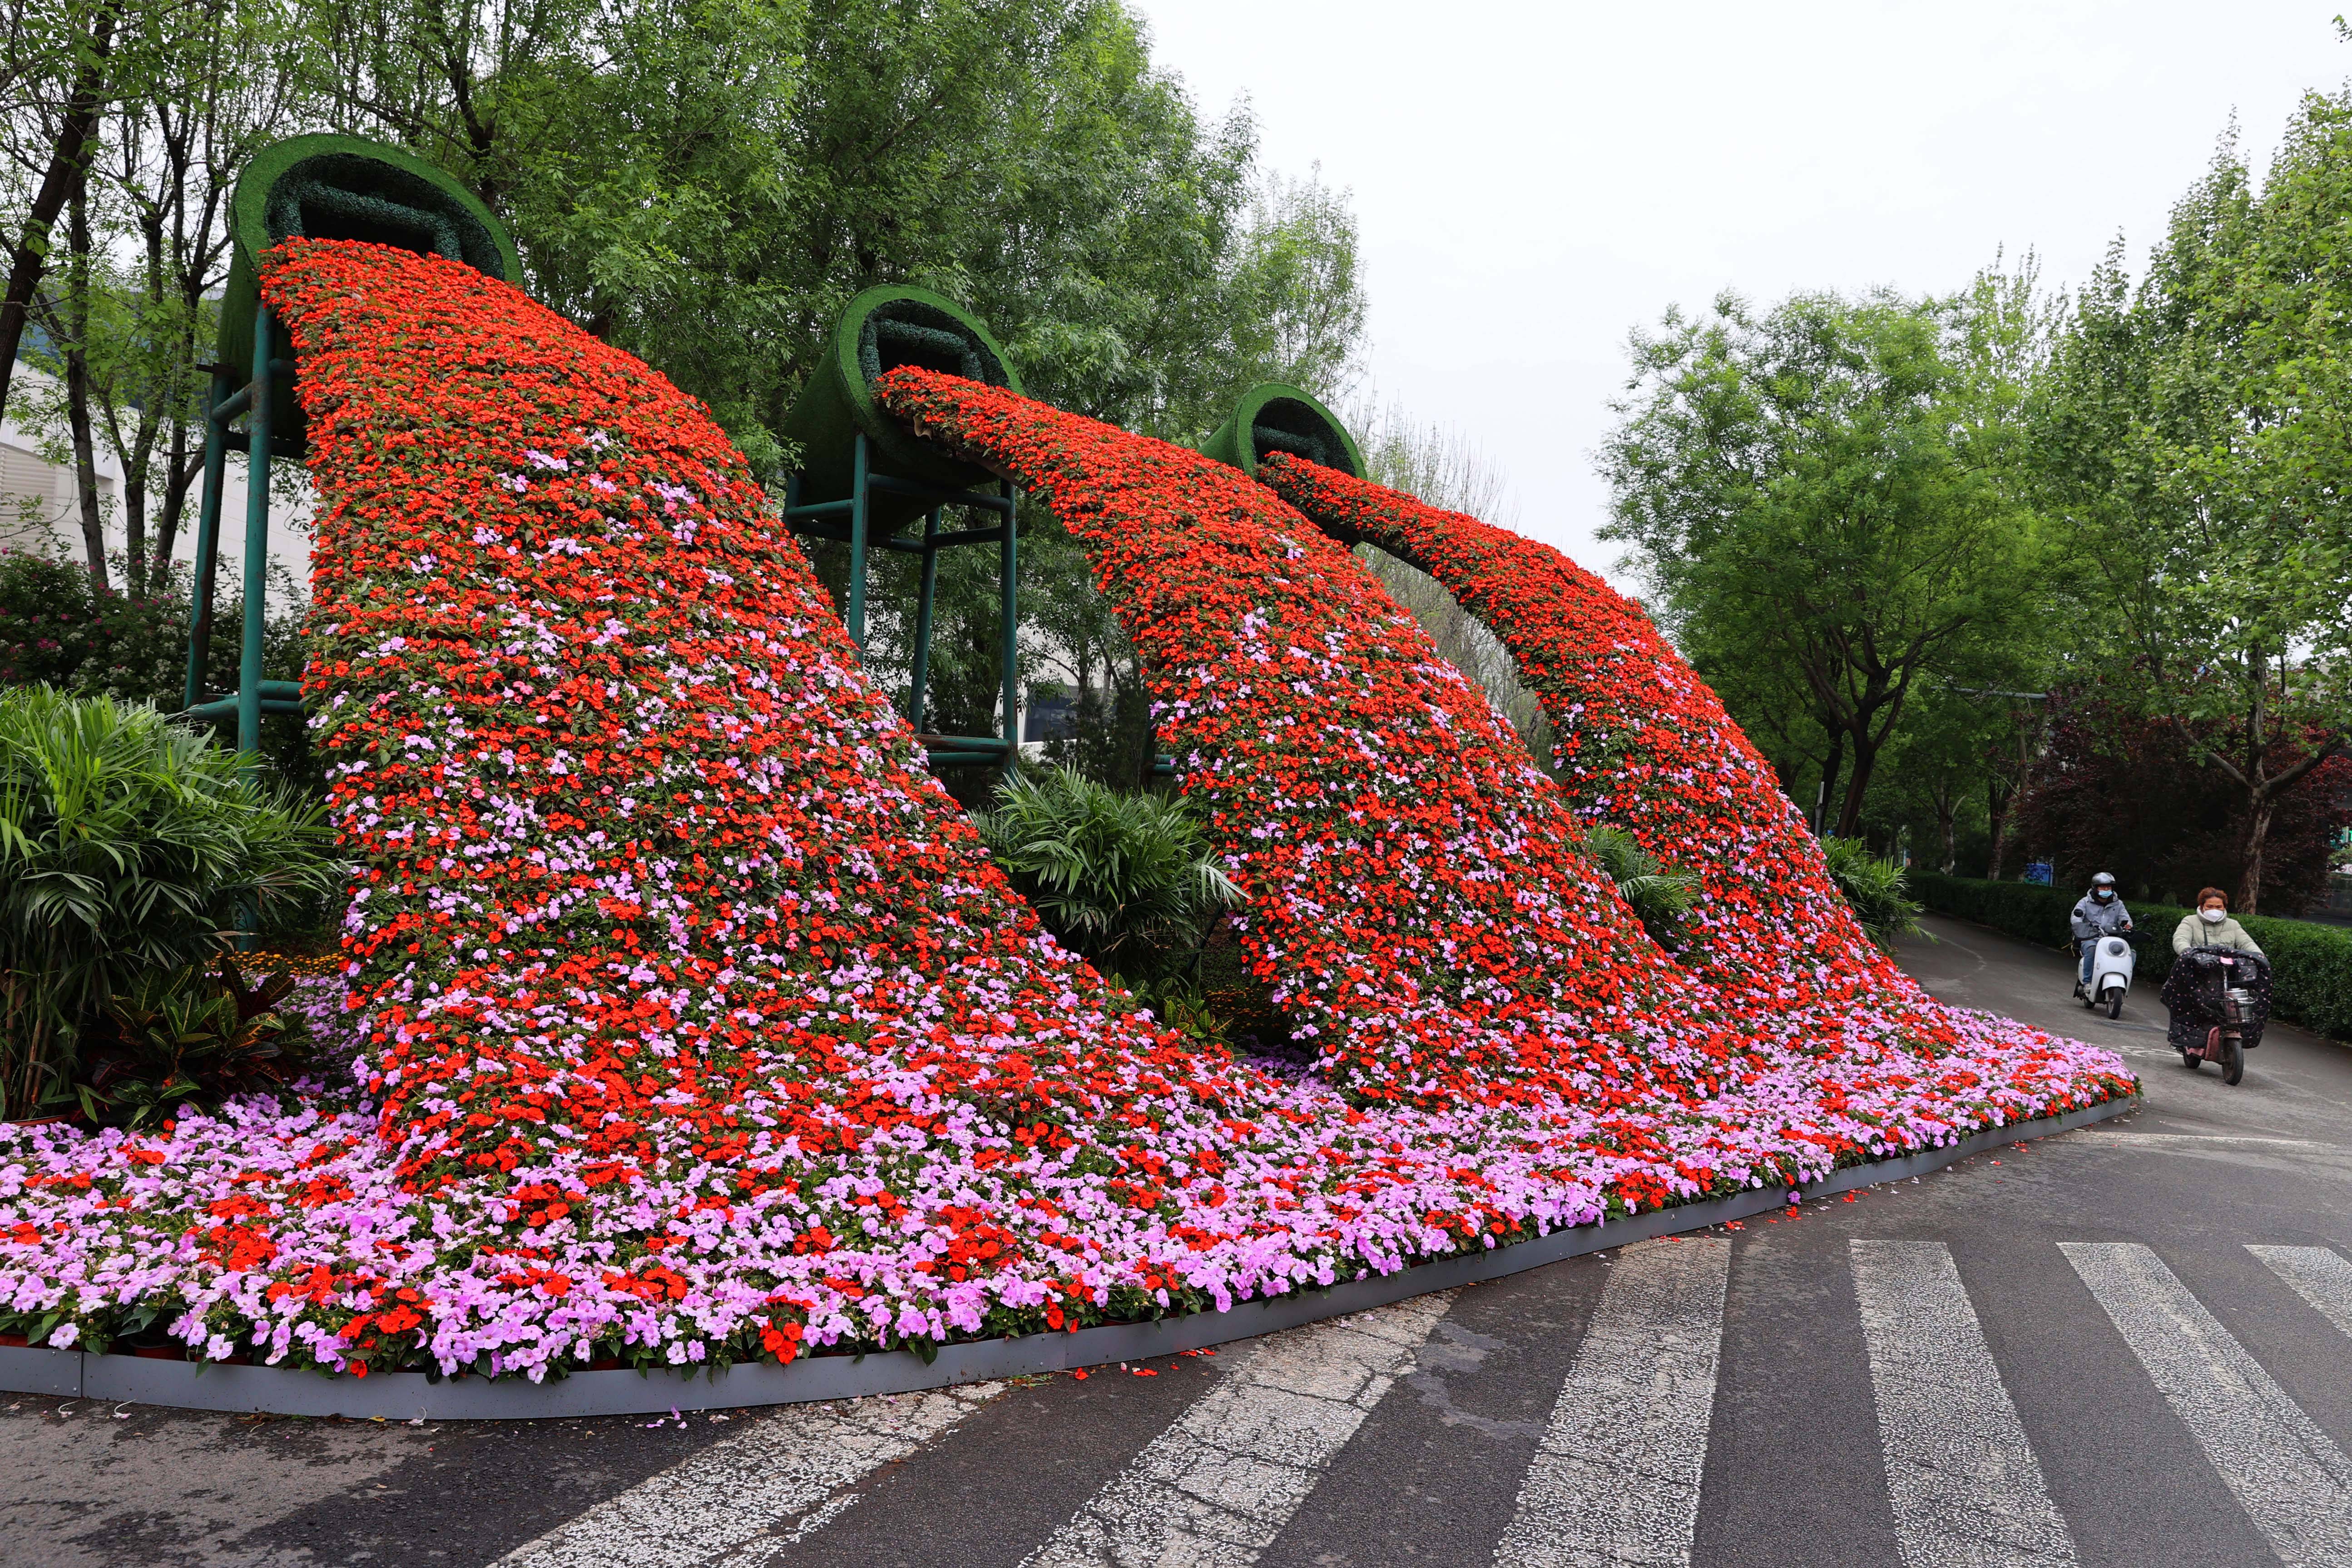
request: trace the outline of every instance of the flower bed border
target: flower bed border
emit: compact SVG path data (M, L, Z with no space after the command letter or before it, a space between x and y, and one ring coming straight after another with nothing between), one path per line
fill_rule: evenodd
M1789 1188L1774 1186L1654 1211L1599 1226L1573 1227L1493 1250L1448 1258L1297 1295L1245 1301L1225 1311L944 1346L929 1364L908 1352L803 1357L784 1367L745 1364L710 1377L682 1372L586 1371L542 1383L457 1377L433 1382L415 1372L349 1378L302 1369L193 1363L25 1347L0 1347L0 1392L145 1404L209 1411L361 1418L497 1419L566 1418L793 1404L902 1393L1169 1355L1372 1309L1416 1295L1489 1280L1607 1247L1706 1227L1785 1207ZM2063 1114L1981 1131L1944 1147L1842 1169L1800 1190L1807 1196L1825 1196L1920 1175L2001 1144L2071 1131L2141 1107L2136 1094Z

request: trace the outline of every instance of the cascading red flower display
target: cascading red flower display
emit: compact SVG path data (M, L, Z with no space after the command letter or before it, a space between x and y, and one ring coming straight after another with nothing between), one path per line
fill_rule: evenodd
M1581 816L1622 825L1666 862L1698 871L1704 886L1682 962L1717 987L1784 1000L1927 999L1866 937L1830 880L1820 847L1764 761L1710 690L1638 607L1549 545L1318 464L1274 452L1259 466L1262 481L1315 523L1368 542L1432 575L1504 643L1553 728L1555 773Z
M1368 575L1267 490L1189 454L956 379L900 371L881 390L911 423L1040 489L1087 542L1150 663L1163 726L1250 896L1251 952L1322 1058L1320 1076L1273 1070L1170 1034L1047 935L986 856L849 641L806 563L708 413L654 373L496 281L452 262L353 242L291 241L268 257L262 289L294 336L319 491L310 696L353 879L341 976L318 1000L317 1033L348 1044L354 1087L180 1118L157 1136L36 1128L0 1134L0 1330L95 1345L155 1310L202 1352L362 1372L406 1364L536 1377L609 1358L670 1365L1030 1331L1224 1305L1694 1195L1778 1182L2129 1091L2106 1053L1958 1015L1811 1037L1820 1014L1733 1005L1658 951L1566 842L1576 813Z
M1189 792L1204 799L1250 903L1238 921L1295 1033L1318 1044L1322 1069L1366 1100L1445 1106L1469 1100L1566 1098L1601 1104L1702 1098L1715 1090L1734 1042L1609 886L1572 849L1578 824L1487 702L1352 556L1238 471L1181 448L1064 415L1015 395L980 398L968 382L907 370L877 382L877 396L915 428L1006 469L1084 539L1150 671L1160 725Z

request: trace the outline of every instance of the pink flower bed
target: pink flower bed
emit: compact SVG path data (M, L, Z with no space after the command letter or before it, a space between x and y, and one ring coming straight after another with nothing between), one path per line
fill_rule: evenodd
M1518 756L1489 710L1355 563L1269 491L1189 453L951 378L896 372L883 394L903 418L1042 491L1085 540L1150 664L1163 727L1250 897L1246 937L1259 970L1322 1055L1303 1079L1188 1045L1055 943L981 851L726 439L692 399L509 288L452 263L349 242L297 242L273 253L263 287L296 338L320 495L311 690L354 879L342 976L311 999L352 1076L345 1087L181 1119L158 1138L31 1128L0 1135L0 1323L38 1342L96 1346L159 1328L205 1354L360 1373L406 1366L530 1376L608 1363L683 1365L1050 1330L1229 1305L1672 1201L1776 1184L2130 1091L2112 1055L1934 1005L1882 964L1868 993L1778 1007L1674 963L1565 846L1579 807Z

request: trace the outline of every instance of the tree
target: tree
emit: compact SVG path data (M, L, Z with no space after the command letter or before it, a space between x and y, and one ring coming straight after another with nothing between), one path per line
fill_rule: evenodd
M85 183L89 225L71 290L37 297L69 384L41 413L85 463L104 444L124 462L133 592L173 551L202 447L194 372L226 259L221 216L234 175L260 142L306 130L341 129L401 143L452 171L512 226L533 294L704 399L762 475L780 478L792 455L776 434L842 305L869 284L903 280L938 288L991 322L1034 393L1063 405L1178 440L1205 437L1250 383L1283 379L1335 398L1349 386L1365 310L1347 194L1260 170L1248 116L1203 119L1174 77L1152 66L1143 25L1116 0L949 0L916 8L885 0L126 0L121 37L142 39L137 68L110 74ZM1149 766L1139 671L1049 514L1024 514L1024 647L1102 679L1120 752ZM993 566L971 551L943 559L930 689L941 721L989 729L1000 677ZM889 556L875 563L875 659L884 678L903 680L912 574ZM25 157L49 155L58 92L11 117ZM103 539L93 487L82 518L95 563ZM77 56L51 48L42 82L60 81ZM844 576L838 546L815 545L819 572ZM185 12L166 35L151 21Z
M36 292L45 276L58 220L82 190L96 147L100 120L111 97L115 44L124 8L117 0L98 0L98 4L38 6L15 11L5 37L13 67L7 70L9 140L14 161L37 180L29 201L13 226L5 288L0 289L0 414L5 414L13 373Z
M1601 461L1615 496L1606 537L1629 543L1669 628L1710 679L1735 670L1774 686L1767 715L1809 714L1828 741L1821 777L1839 836L1855 833L1875 766L1915 691L1927 682L1964 675L2034 596L2040 534L2013 479L2016 384L2036 331L2030 266L2014 279L1988 274L1954 300L1913 300L1881 290L1859 298L1798 294L1761 315L1728 294L1702 320L1669 311L1660 331L1633 335L1633 373Z
M533 293L707 400L758 467L773 473L785 455L773 437L840 308L863 287L898 280L937 288L991 322L1034 393L1063 406L1176 439L1206 434L1250 381L1282 378L1340 391L1362 326L1354 226L1342 194L1255 171L1255 130L1245 117L1202 121L1174 79L1152 67L1141 23L1111 0L957 0L915 8L883 0L631 0L624 5L446 5L440 0L332 0L308 9L314 47L307 85L339 126L402 142L447 167L512 223Z
M2095 571L2124 632L2115 664L2143 710L2163 720L2238 792L2242 837L2238 907L2259 910L2267 844L2284 802L2352 742L2352 543L2336 522L2352 466L2352 384L2342 367L2352 275L2339 236L2352 207L2352 94L2306 98L2260 192L2228 136L2207 174L2175 206L2168 231L2135 288L2116 248L2081 296L2040 398L2038 443L2046 509L2067 528L2069 547Z
M67 146L74 101L53 102L58 72L70 64L93 89L93 117L59 209L45 220L38 195L7 210L11 226L44 237L25 302L25 321L40 328L41 360L61 384L16 407L23 425L54 435L79 479L79 522L89 572L103 582L110 568L94 468L102 447L122 466L126 585L135 596L173 552L190 489L202 468L198 363L212 333L212 305L226 271L226 205L230 186L247 156L279 129L287 94L281 57L286 21L269 0L127 0L94 10L62 7L50 15L62 25L112 27L102 71L68 47L48 63L23 63L16 94L0 107L6 148L20 175L50 167Z

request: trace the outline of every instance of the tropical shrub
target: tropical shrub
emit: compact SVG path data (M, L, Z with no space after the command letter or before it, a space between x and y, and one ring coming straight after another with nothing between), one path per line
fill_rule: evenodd
M1898 940L1918 933L1921 905L1906 897L1906 871L1890 858L1874 856L1859 838L1833 837L1824 840L1822 847L1831 880L1871 941L1884 952L1893 953Z
M341 874L320 811L247 775L246 760L145 707L105 698L70 698L45 686L0 689L0 1111L20 1116L58 1089L81 1032L109 1003L151 971L182 971L225 952L242 905L267 912L285 902L325 896Z
M1583 852L1608 878L1655 942L1672 952L1681 942L1683 922L1689 916L1699 892L1700 881L1696 872L1669 868L1628 830L1602 823L1587 832L1580 843Z
M1240 901L1240 891L1220 864L1196 805L1184 796L1117 791L1068 766L1025 772L1000 786L991 810L974 820L991 854L1058 940L1104 971L1133 983L1149 982L1193 961L1206 921Z
M217 1110L229 1098L275 1087L282 1082L288 1064L290 1020L276 1009L297 984L292 976L276 973L249 987L234 962L224 959L215 964L146 972L104 1005L102 1018L85 1034L76 1094L87 1119L137 1131L173 1112Z

